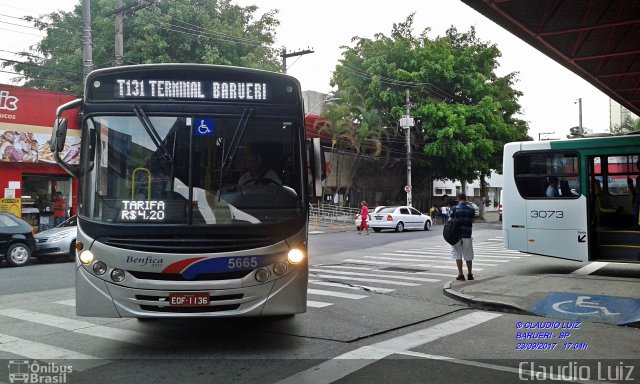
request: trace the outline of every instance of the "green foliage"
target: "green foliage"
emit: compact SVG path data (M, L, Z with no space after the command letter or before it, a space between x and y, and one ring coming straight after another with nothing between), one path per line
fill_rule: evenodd
M332 84L338 88L336 94L343 102L361 104L366 108L379 111L380 125L390 127L397 126L398 119L405 114L405 91L409 89L413 115L420 122L412 140L426 156L416 166L429 168L426 173L435 178L472 181L482 175L489 175L492 170L501 170L503 146L506 142L529 139L526 134L528 129L527 123L515 117L522 110L517 100L521 93L513 88L516 77L514 73L499 78L495 73L501 53L496 46L482 41L476 37L474 27L462 34L452 27L444 35L432 39L428 37L429 29L424 30L419 36L414 36L412 27L414 14L410 14L403 23L394 24L390 37L378 32L373 39L353 37L354 47L343 47L342 58L333 75ZM404 151L400 140L392 140L386 149L397 153Z
M637 131L640 131L640 119L633 119L630 115L626 115L621 124L613 126L611 129L611 133L616 134L624 134Z
M255 18L256 6L242 7L232 4L230 0L173 0L157 2L124 17L124 64L161 63L197 63L231 65L278 71L280 67L277 50L272 47L275 40L275 29L279 24L274 10ZM11 66L15 71L27 76L26 86L69 92L78 95L82 94L82 34L81 5L77 4L73 12L56 12L37 18L25 18L48 34L28 52L23 52L24 62L4 62L3 67ZM95 69L114 65L115 28L113 11L115 7L113 0L91 0L93 59Z

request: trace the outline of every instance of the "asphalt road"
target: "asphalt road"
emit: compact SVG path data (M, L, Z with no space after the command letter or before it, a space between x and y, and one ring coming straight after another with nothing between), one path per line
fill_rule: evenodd
M639 382L640 330L603 324L585 323L570 330L570 342L587 348L576 350L558 339L560 330L554 330L554 347L544 339L524 340L518 338L518 324L537 324L551 319L471 309L441 294L444 283L455 277L454 263L448 259L448 247L436 226L433 231L372 233L368 236L349 232L312 235L309 241L310 265L309 308L307 313L284 319L154 320L80 318L74 315L73 263L35 264L21 268L0 268L0 359L0 383L9 381L9 362L19 360L70 367L72 371L64 377L66 383L276 383L332 383L485 383L551 380L550 367L567 367L573 373L589 374L588 378L617 382L609 373L628 373L627 365L634 367L630 376ZM474 226L474 242L476 250L475 275L479 277L508 274L570 273L584 264L504 251L501 246L501 231L498 223L479 223ZM527 350L527 343L538 342L544 350Z

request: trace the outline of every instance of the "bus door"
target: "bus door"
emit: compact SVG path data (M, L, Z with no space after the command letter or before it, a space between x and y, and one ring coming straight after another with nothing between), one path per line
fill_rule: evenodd
M587 200L582 191L578 153L569 151L559 151L542 148L549 145L545 143L535 150L518 152L514 155L515 165L515 182L525 211L518 214L520 219L517 224L526 229L526 252L543 255L587 262L589 253L588 242ZM505 207L504 220L509 220L509 207Z
M551 256L579 261L587 261L589 253L589 241L587 223L587 200L583 194L574 198L549 198L542 200L527 200L527 237L528 244L527 251L531 253Z

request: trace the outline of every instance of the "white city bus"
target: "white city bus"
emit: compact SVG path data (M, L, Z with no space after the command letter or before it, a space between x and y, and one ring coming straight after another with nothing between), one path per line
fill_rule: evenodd
M631 135L581 138L553 141L508 143L505 147L503 160L504 184L503 240L506 248L536 254L580 261L602 260L632 262L640 262L640 234L632 203L633 191L640 175L636 165L640 152L640 135ZM557 193L548 195L549 181L558 181ZM633 187L629 185L628 180L633 182Z
M96 70L87 76L84 98L65 104L59 108L51 146L60 165L80 179L76 273L76 310L78 315L102 317L186 317L290 315L305 312L308 276L307 246L308 232L308 192L319 179L319 142L313 147L305 142L303 103L298 81L286 75L244 68L188 64L162 64L129 66ZM66 120L60 118L61 112L79 107L82 133L79 169L65 163ZM238 183L251 158L262 163L259 171L242 184Z

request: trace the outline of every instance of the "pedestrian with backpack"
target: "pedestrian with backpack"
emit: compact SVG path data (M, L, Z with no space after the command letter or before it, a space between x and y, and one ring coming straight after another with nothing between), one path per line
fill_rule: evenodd
M452 245L452 257L456 262L458 273L456 280L465 281L462 259L466 262L468 273L467 280L475 280L472 271L472 263L474 256L472 240L472 226L475 215L475 211L466 201L466 194L460 192L457 196L458 203L451 211L450 216L450 220L455 220L458 233L460 237L459 241Z

